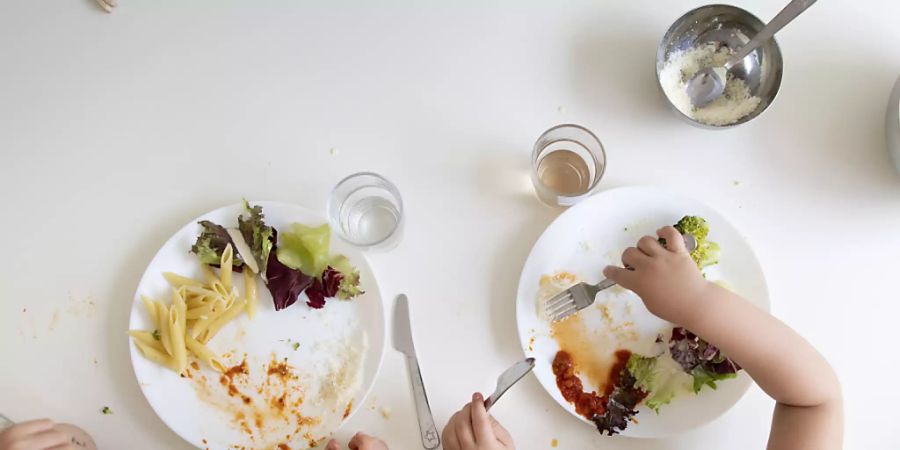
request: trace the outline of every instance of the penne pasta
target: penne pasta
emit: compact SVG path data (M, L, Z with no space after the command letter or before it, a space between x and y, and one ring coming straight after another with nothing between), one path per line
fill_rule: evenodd
M246 305L248 317L251 319L255 317L258 300L256 292L256 276L250 271L245 269L244 277Z
M226 291L230 292L232 288L232 276L233 254L233 247L229 242L223 252L220 262L220 275L219 277Z
M205 280L207 285L210 286L215 282L219 281L219 278L211 267L205 264L201 264L201 271Z
M205 345L229 323L244 311L251 317L255 316L258 306L258 297L255 273L250 270L243 271L244 285L244 296L240 295L234 284L234 248L229 243L220 260L220 269L218 273L208 265L201 264L202 278L194 279L170 272L162 273L172 288L171 305L142 295L141 299L155 330L130 330L129 334L140 352L149 359L171 369L180 374L186 370L189 355L193 355L215 370L222 372L226 369L218 357Z
M187 286L198 287L203 287L203 282L190 278L171 272L164 272L163 276L172 287L177 289L183 287Z
M212 351L192 337L186 335L185 342L188 350L189 350L202 361L204 362L218 372L225 372L226 369L224 365Z
M225 300L221 298L217 298L210 306L209 313L205 318L199 318L193 325L189 334L192 338L198 338L202 333L206 331L210 324L220 315L227 310L229 306Z
M148 345L142 341L136 340L134 342L139 351L147 358L159 364L174 370L176 370L173 358L172 357Z
M245 307L246 302L244 300L240 300L234 302L231 306L220 315L210 324L202 338L198 339L201 343L206 343L220 331L222 327L239 315Z
M170 333L169 309L162 302L158 301L156 302L157 310L158 324L157 324L160 335L161 344L168 355L172 355L172 349Z
M157 328L158 322L158 318L157 313L156 306L153 300L145 296L141 296L141 300L147 312L151 322L155 328Z
M130 330L128 334L137 341L141 341L146 345L151 347L163 354L167 354L161 343L161 341L156 339L151 332L143 330Z
M170 352L175 364L176 372L180 374L184 371L187 366L187 355L185 343L185 320L182 314L182 309L178 304L174 304L169 308L168 327L170 346ZM180 299L180 295L176 298Z

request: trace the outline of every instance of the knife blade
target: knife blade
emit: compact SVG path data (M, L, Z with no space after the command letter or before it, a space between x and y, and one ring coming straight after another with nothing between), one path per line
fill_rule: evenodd
M486 410L489 410L499 399L503 394L526 375L532 371L535 366L535 358L530 357L516 363L501 374L498 378L496 388L494 392L484 403Z
M416 355L412 335L408 301L406 295L400 294L396 299L394 306L393 323L393 344L395 349L406 356L408 370L412 387L422 443L425 449L432 450L440 447L440 437L434 422Z

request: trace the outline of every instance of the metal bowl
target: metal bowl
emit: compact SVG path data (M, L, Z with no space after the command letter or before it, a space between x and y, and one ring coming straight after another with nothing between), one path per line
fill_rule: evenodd
M657 81L662 91L660 75L671 53L711 43L719 47L726 47L737 50L749 41L765 24L752 14L738 7L727 5L708 5L691 10L675 21L663 37L657 51L656 64ZM754 111L732 124L718 126L701 123L679 111L663 91L663 95L677 114L692 124L707 129L721 129L733 127L747 122L760 115L773 101L780 87L783 69L782 55L777 43L773 38L745 58L742 62L731 69L730 74L746 81L752 95L760 97L761 101Z

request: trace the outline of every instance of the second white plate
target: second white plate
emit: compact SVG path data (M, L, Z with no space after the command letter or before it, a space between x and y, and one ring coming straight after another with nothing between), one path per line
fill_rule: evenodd
M566 410L587 424L594 425L575 413L574 407L564 399L558 389L551 365L560 347L550 333L550 324L538 312L539 281L542 276L564 271L574 274L582 281L598 282L603 278L601 271L608 264L620 265L621 252L644 235L653 235L659 227L676 222L685 215L697 215L705 218L710 224L710 240L720 243L722 251L721 262L705 271L709 279L723 281L733 290L766 311L770 307L768 293L763 273L749 245L736 229L714 210L694 200L653 187L628 187L601 192L566 211L548 227L534 245L521 274L517 297L517 323L521 344L527 356L536 357L537 363L534 372L545 390ZM585 337L595 343L592 351L605 358L619 348L637 350L652 348L657 335L670 329L672 325L652 315L634 293L614 287L599 294L595 306L581 311L579 315L586 328ZM733 406L742 397L752 381L743 370L737 378L720 382L717 391L705 387L699 395L684 395L663 406L657 414L643 406L639 407L638 422L630 424L622 435L636 437L661 437L684 431L712 421ZM627 344L617 343L619 336L612 335L628 334Z

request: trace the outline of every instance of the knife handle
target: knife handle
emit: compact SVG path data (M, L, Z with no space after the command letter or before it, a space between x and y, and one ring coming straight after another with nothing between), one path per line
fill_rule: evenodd
M423 381L417 360L414 356L407 356L407 365L411 382L421 437L424 448L430 450L437 449L440 445L440 436L436 428L428 400Z

